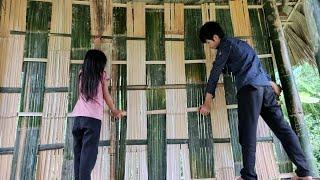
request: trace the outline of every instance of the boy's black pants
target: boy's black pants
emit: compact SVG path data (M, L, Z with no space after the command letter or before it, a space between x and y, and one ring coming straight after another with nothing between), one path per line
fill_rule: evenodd
M90 176L93 169L95 165L97 157L101 125L101 121L100 120L88 117L77 117L74 119L74 123L72 132L74 140L74 168L75 180L91 180Z
M306 176L310 174L305 157L302 150L297 136L287 122L285 121L280 107L277 103L274 92L270 86L258 86L246 85L239 90L238 95L238 114L239 124L238 128L239 134L239 141L242 147L243 167L240 173L242 178L246 180L256 180L257 176L255 171L256 147L256 140L257 126L259 115L261 115L264 120L280 141L282 144L291 161L297 166L296 172L298 176Z

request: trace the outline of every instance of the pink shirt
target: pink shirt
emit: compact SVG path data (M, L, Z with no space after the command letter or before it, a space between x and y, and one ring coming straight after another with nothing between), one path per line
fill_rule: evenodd
M90 117L101 120L103 119L104 100L103 97L103 87L104 83L110 79L110 77L104 71L102 81L98 84L97 93L96 97L92 100L86 101L80 92L78 99L78 100L71 114L71 116L75 117L78 116Z

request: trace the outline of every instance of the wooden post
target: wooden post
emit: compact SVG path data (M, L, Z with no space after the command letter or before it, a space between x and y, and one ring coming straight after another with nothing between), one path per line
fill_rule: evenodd
M268 25L269 26L270 36L279 73L280 78L284 93L285 100L290 122L292 127L298 136L303 150L305 154L309 166L311 171L316 175L317 171L314 163L314 159L310 142L307 128L304 121L304 117L301 103L296 85L294 79L293 75L285 39L283 30L280 19L275 0L268 0L264 2L263 7Z

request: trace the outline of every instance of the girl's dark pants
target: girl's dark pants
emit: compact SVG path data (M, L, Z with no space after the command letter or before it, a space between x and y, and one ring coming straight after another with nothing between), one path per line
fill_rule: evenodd
M100 120L88 117L75 117L73 128L72 132L74 140L74 168L75 180L91 180L90 176L93 169L95 165L97 157L101 125L101 121Z
M261 115L263 119L280 141L282 144L291 161L297 166L296 172L298 176L306 176L311 174L308 168L308 166L297 136L289 125L284 119L281 109L276 100L275 94L270 86L260 86L246 85L239 90L238 95L238 114L239 124L238 128L239 134L239 141L242 147L243 167L240 173L242 178L246 180L257 180L257 175L255 171L256 149L256 140L257 126L259 115Z

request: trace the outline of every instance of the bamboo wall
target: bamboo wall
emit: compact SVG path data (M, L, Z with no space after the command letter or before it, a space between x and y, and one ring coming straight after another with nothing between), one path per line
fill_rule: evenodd
M215 52L202 45L198 39L198 31L203 23L210 20L215 20L221 23L228 36L237 37L247 41L254 47L268 73L274 78L274 57L269 42L262 7L259 2L242 0L216 3L195 3L191 0L184 3L164 3L156 1L132 2L107 0L77 1L45 0L2 0L2 8L0 12L0 55L0 103L0 175L1 179L72 179L73 167L72 138L71 131L73 119L68 116L77 100L77 78L86 51L94 46L92 39L96 36L103 36L103 42L98 48L105 52L108 58L107 70L112 78L110 90L118 107L127 111L127 117L112 123L106 108L102 127L98 158L91 179L224 179L233 179L238 176L242 165L241 150L238 142L236 93L233 75L221 75L212 108L210 117L202 117L197 111L203 100L205 84L215 56ZM260 119L258 129L257 161L256 168L260 179L274 179L285 176L292 171L292 166L278 141L270 132L264 122Z

